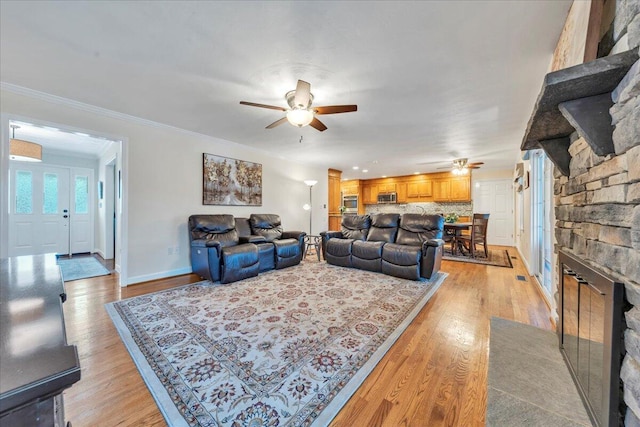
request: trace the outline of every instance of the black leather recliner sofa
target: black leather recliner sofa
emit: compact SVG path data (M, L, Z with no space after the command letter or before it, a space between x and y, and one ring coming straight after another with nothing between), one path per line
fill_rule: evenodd
M411 280L428 279L440 270L444 242L442 239L445 219L439 215L407 214L373 214L375 215L343 216L341 231L329 231L321 232L322 240L322 249L325 260L330 264L373 271Z
M305 232L295 231L283 231L279 215L269 214L253 214L248 218L235 218L231 215L191 215L188 222L190 241L192 271L203 278L215 282L228 283L255 276L264 271L289 267L300 263L303 253Z

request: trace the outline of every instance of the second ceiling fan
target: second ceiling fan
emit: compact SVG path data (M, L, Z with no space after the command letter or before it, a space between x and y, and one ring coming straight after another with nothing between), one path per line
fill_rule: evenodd
M469 163L467 158L462 158L453 160L453 167L444 167L438 169L451 169L452 173L456 175L463 175L467 174L469 169L479 169L481 164L482 166L485 162L479 162Z
M357 111L357 105L316 106L312 107L313 95L310 91L310 83L302 80L298 80L296 89L286 93L285 98L290 108L262 104L244 101L240 101L240 104L245 105L276 110L286 112L286 116L266 126L266 129L271 129L287 121L295 126L302 127L307 125L311 126L319 131L323 131L328 128L319 120L314 116L319 115L333 114L351 112Z

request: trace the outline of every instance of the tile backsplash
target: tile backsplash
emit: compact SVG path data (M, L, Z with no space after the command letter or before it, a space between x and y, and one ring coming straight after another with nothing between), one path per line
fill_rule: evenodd
M369 214L382 213L414 213L437 214L445 214L455 213L459 216L472 216L473 212L472 202L449 202L445 203L431 202L426 202L424 203L389 204L365 205L365 213Z

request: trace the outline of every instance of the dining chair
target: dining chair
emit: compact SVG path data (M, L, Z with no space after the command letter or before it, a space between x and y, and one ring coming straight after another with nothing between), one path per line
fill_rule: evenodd
M476 245L483 245L485 257L488 258L488 250L486 238L488 223L488 221L490 214L484 214L474 213L472 221L471 231L468 236L464 235L458 236L457 240L461 242L467 250L469 250L471 256L475 258Z
M455 231L450 229L445 228L444 230L442 239L443 239L445 243L451 243L451 253L454 254L455 236ZM444 213L440 213L439 215L443 217L445 216Z

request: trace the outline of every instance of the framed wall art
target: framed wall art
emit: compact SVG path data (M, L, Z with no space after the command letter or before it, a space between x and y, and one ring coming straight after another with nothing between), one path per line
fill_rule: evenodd
M203 153L203 205L262 206L262 164L249 162L210 154Z

